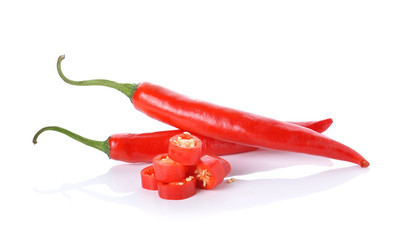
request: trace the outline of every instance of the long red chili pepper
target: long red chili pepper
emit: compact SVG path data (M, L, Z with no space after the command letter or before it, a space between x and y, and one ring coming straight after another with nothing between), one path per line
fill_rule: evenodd
M36 133L33 139L33 143L37 144L37 139L42 132L50 130L62 133L80 142L97 149L107 154L112 159L131 163L140 162L152 162L153 158L160 153L164 153L168 151L169 138L184 131L179 130L175 130L136 134L117 134L111 135L106 141L97 141L83 137L66 129L55 126L49 126L41 129ZM202 136L198 136L202 141L203 146L202 149L203 154L212 155L228 155L256 150L257 148L249 146L232 143ZM331 118L318 121L303 122L295 123L319 132L324 132L333 123Z
M138 84L123 84L104 79L96 79L84 81L74 81L65 77L61 70L61 61L66 57L63 55L58 58L57 67L60 76L65 82L75 85L101 85L110 87L120 91L130 98L135 108L153 118L178 128L186 130L193 133L200 133L201 135L222 140L251 146L316 155L341 160L352 162L358 164L362 167L368 167L370 163L358 153L347 146L312 130L290 123L284 122L250 113L220 106L197 100L192 99L162 87L146 82Z

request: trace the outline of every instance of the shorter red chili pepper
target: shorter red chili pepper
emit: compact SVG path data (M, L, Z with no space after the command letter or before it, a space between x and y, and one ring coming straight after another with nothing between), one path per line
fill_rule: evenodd
M158 193L160 198L170 200L180 200L188 198L192 196L196 193L196 179L192 176L190 176L180 181L172 182L166 183L168 182L158 182Z
M158 188L157 182L155 178L154 166L148 166L141 170L140 174L141 176L141 180L142 186L144 189L153 190L157 190Z
M230 171L231 167L227 161L221 158L214 156L204 155L201 159L200 163L196 165L196 169L194 172L197 182L197 187L204 189L213 189L218 185L223 182L224 178L227 176Z
M169 157L167 153L163 154L160 154L154 157L153 161L153 165L155 174L155 178L157 181L168 182L173 182L178 181L185 178L186 176L186 166L175 161Z
M107 154L112 159L131 163L142 162L151 162L156 154L168 152L169 139L174 135L182 133L182 130L175 130L136 134L114 134L104 141L96 141L81 136L61 127L53 126L41 128L36 134L33 139L33 143L37 144L37 139L42 132L50 130L62 133L80 142L97 149ZM198 135L202 142L202 150L203 154L214 155L228 155L256 150L258 148L218 140L211 138ZM321 133L330 127L333 121L330 118L325 120L294 123Z
M187 132L183 132L174 136L170 138L168 149L168 156L178 162L185 165L194 165L199 162L202 154L202 141L197 137Z

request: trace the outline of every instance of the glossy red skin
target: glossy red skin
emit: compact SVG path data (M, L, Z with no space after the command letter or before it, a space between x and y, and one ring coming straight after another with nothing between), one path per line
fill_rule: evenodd
M153 165L155 174L155 179L158 181L169 182L173 182L181 180L185 178L186 177L187 169L185 165L179 163L172 160L167 162L160 160L164 158L169 155L165 153L166 154L160 154L154 157L153 161Z
M196 193L196 181L194 177L191 181L182 180L183 184L184 185L180 185L162 182L158 182L158 193L160 197L160 198L170 200L180 200L188 198L192 196Z
M195 175L194 172L196 169L196 165L189 165L185 166L187 167L187 176L193 176Z
M300 126L308 128L319 133L323 133L324 132L330 127L333 122L334 121L330 118L326 119L317 121L313 121L295 122L290 122L289 120L289 123L295 124Z
M228 161L227 161L224 159L217 156L210 156L216 159L220 162L223 167L224 171L224 177L225 177L229 174L231 170L231 166Z
M154 156L168 151L169 139L174 135L184 132L181 130L172 130L168 131L164 131L138 134L116 134L111 136L108 140L110 151L110 158L113 159L131 163L142 162L152 162ZM202 142L202 153L209 155L217 155L219 156L239 153L251 151L258 149L259 148L223 141L214 139L196 134L196 136L200 138ZM326 120L295 123L301 126L306 127L319 132L324 132L332 123L332 119L324 119Z
M192 99L162 87L145 82L139 85L132 97L132 101L136 109L155 119L180 129L184 129L192 133L201 133L201 135L221 140L255 147L302 153L321 156L356 163L363 167L369 166L369 163L357 152L341 143L327 137L314 131L294 124L273 119L250 113L216 105L198 100Z
M158 185L156 180L155 177L154 170L153 166L148 166L141 170L140 175L141 175L141 179L142 187L145 189L152 190L156 190L158 189Z
M226 171L227 166L223 166L223 161L222 162L220 158L214 156L204 155L196 166L197 170L201 171L205 169L211 174L210 178L208 178L206 186L204 186L202 181L198 181L197 184L198 187L204 189L212 189L216 187L218 185L223 182L224 179L230 171L230 166L227 174ZM228 161L224 161L229 165Z
M195 136L190 134L180 133L170 138L168 148L168 153L169 157L182 164L187 165L194 165L198 163L202 154L202 142L199 138ZM175 144L179 137L183 138L188 140L193 139L195 143L195 147L188 147Z

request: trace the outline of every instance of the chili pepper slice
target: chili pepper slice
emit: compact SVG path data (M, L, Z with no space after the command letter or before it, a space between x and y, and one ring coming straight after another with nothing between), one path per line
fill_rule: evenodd
M81 136L66 129L56 126L49 126L41 129L36 133L33 139L33 143L37 144L37 139L42 132L50 130L62 133L80 142L97 149L107 154L112 159L131 163L142 162L152 162L154 157L160 153L167 152L170 138L175 135L184 132L180 130L173 130L138 134L128 133L117 134L111 135L106 141L96 141ZM246 152L256 150L257 148L219 140L198 135L202 142L202 150L203 154L214 155L226 155ZM332 119L323 119L325 120L294 123L301 126L306 127L319 132L324 132L332 123Z
M144 189L153 190L157 190L158 188L157 182L155 178L154 166L148 166L141 170L140 174L141 176L141 182L142 186Z
M159 196L163 199L172 200L179 200L188 198L192 196L196 193L196 180L193 176L189 176L180 181L165 183L167 182L158 182L158 192Z
M146 82L138 84L123 84L103 79L96 79L84 81L73 81L65 77L61 70L61 61L66 57L63 55L59 57L57 64L57 69L60 76L65 82L75 85L101 85L113 88L120 91L130 99L136 109L155 119L180 129L184 129L194 133L201 132L202 135L222 140L255 147L275 149L276 150L296 152L326 157L351 162L358 164L362 167L369 167L369 162L357 152L349 147L341 143L309 129L292 124L261 116L193 99L177 93L165 88Z
M187 176L193 176L195 175L194 172L196 169L196 165L189 165L185 166L187 167Z
M196 166L196 170L194 172L197 182L197 187L204 189L213 189L218 185L223 182L224 179L230 171L230 166L227 161L215 156L204 155Z
M223 165L224 173L224 177L225 177L229 174L231 170L231 166L228 161L224 159L217 156L208 156L216 159L221 163L222 167Z
M170 138L168 149L168 153L169 157L182 164L187 165L194 165L199 162L202 152L202 141L197 137L187 132L183 132L174 136Z
M178 181L185 178L186 176L186 166L177 162L170 158L169 157L167 153L163 153L165 154L160 154L154 157L153 162L155 177L157 181L167 182L171 182Z

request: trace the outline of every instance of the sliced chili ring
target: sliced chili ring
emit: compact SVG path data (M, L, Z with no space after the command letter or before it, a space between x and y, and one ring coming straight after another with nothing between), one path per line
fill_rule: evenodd
M195 175L194 172L196 169L196 165L189 165L185 166L187 167L187 176L193 176Z
M187 132L183 132L183 133L175 135L171 138L168 147L168 154L172 159L185 165L194 165L198 163L201 157L202 141L197 137Z
M167 153L163 153L165 154L160 154L155 157L154 156L153 163L155 175L155 179L158 181L167 182L173 182L178 181L185 178L186 176L186 166L180 163L175 161L169 157Z
M215 187L219 184L223 182L224 178L230 171L230 166L228 162L218 157L214 156L204 155L201 159L199 164L196 165L196 169L194 172L197 182L197 187L204 189L211 189ZM227 164L229 166L223 166ZM221 162L225 161L224 164Z
M229 174L231 170L231 166L228 161L224 159L217 156L211 156L215 158L220 162L224 169L225 174L224 178L225 177Z
M160 197L160 198L164 199L173 200L179 200L188 198L192 196L196 193L196 181L195 177L191 176L190 176L180 181L165 183L167 182L158 182L158 193Z
M157 182L155 178L154 166L148 166L141 170L140 174L141 176L141 182L142 186L144 189L153 190L157 190L158 188Z

